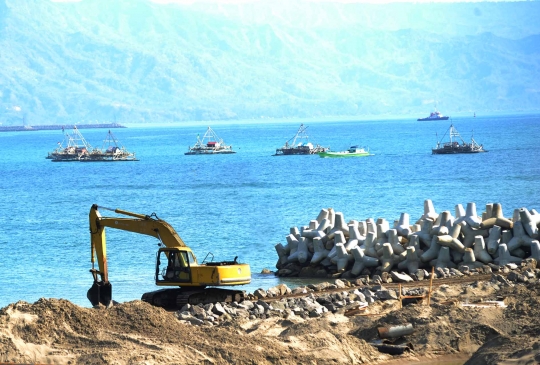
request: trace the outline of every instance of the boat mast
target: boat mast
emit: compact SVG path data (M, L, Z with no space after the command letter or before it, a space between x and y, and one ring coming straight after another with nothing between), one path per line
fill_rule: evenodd
M307 126L305 128L302 122L296 134L293 138L292 145L293 147L296 146L296 142L297 138L303 138L307 139L308 137L305 133Z

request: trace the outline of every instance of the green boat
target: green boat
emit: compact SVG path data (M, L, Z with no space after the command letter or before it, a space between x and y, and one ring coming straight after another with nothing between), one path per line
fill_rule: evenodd
M331 151L319 152L318 154L321 158L332 157L361 157L370 156L374 154L370 154L369 149L367 151L363 148L361 148L357 146L352 146L346 151L341 151L335 152Z

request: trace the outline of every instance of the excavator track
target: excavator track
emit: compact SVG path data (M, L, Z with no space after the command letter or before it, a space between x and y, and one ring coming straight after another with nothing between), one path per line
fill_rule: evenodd
M213 288L194 289L188 288L181 288L177 289L165 289L144 293L141 299L150 304L170 310L180 310L185 304L189 304L193 305L223 302L229 303L234 301L241 302L245 297L245 291L227 289Z

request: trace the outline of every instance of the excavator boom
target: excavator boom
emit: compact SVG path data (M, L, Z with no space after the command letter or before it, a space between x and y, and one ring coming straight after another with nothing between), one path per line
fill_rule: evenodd
M229 291L225 289L213 288L204 292L205 286L219 286L242 285L250 282L251 276L249 265L236 263L237 261L211 262L200 264L191 250L182 240L173 227L153 214L149 216L117 209L105 208L94 204L90 209L89 218L91 241L91 257L92 267L91 272L95 281L86 295L94 307L100 303L108 307L112 301L112 286L110 282L107 264L105 227L156 237L166 247L158 249L155 277L157 286L174 286L180 289L166 289L144 294L142 299L158 306L169 307L186 303L224 301L228 298L238 301L240 291ZM111 211L131 218L102 217L99 210ZM97 260L98 269L94 268Z

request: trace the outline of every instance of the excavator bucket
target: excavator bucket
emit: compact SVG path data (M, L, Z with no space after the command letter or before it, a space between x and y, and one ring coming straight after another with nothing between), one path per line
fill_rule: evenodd
M106 283L95 281L92 286L87 293L87 297L93 306L98 306L100 303L105 306L109 307L112 301L112 286L110 283Z

